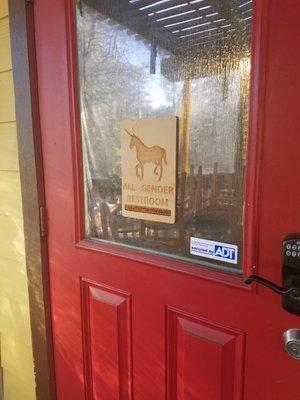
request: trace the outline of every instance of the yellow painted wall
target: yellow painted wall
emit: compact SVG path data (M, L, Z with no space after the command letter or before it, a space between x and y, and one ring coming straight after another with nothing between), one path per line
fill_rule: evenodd
M4 400L35 400L35 382L32 349L26 269L25 260L22 211L20 181L19 172L14 101L13 80L11 60L8 11L7 0L0 0L0 336L1 364L3 369L4 395Z

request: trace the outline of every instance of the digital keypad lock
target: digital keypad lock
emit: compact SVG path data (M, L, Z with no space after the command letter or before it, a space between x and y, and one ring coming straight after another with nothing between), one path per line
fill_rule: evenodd
M255 282L268 288L282 297L282 305L284 309L296 315L300 315L300 233L294 233L296 234L291 234L284 238L282 248L282 287L273 282L263 277L256 275L247 276L244 282L248 285Z
M300 233L288 235L283 242L283 258L282 273L283 287L287 289L292 288L299 288L299 294L296 292L282 296L282 305L286 310L295 314L300 315Z

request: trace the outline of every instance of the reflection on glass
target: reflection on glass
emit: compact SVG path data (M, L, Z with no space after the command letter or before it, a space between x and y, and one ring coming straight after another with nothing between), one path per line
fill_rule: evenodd
M248 108L250 65L250 39L252 2L239 0L210 0L188 1L168 0L161 2L146 0L81 0L76 11L79 63L81 120L85 186L86 237L116 242L183 258L229 270L241 270L243 226L243 186L247 140ZM179 134L177 219L174 225L150 222L123 217L121 211L121 187L120 122L125 119L178 116L180 121ZM210 260L190 254L190 237L202 238L238 245L239 257L237 265Z

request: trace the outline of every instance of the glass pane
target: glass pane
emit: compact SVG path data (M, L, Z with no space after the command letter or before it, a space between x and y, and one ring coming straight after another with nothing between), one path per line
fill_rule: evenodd
M229 271L239 272L242 267L244 176L247 142L251 36L252 1L240 0L197 0L189 1L167 0L82 0L77 3L76 13L79 68L82 144L83 155L86 237L134 247L146 251L152 251ZM149 221L142 215L141 219L126 217L122 213L121 124L128 120L138 121L148 119L178 116L177 179L176 219L173 223Z

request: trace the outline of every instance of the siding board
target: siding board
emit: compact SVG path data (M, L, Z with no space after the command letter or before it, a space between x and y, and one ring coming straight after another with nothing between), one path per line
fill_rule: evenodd
M13 78L12 71L9 71L0 73L0 122L6 122L15 121L15 104L14 95Z
M11 61L10 52L11 54L10 45L9 21L8 18L2 18L4 19L0 19L0 72L10 70L11 68Z
M0 124L0 171L17 171L19 170L17 142L16 123L10 123Z
M12 171L0 170L0 193L2 192L6 193L15 194L21 195L21 190L20 177L18 173L19 172Z
M1 337L6 334L15 340L19 340L23 339L28 346L31 342L30 327L28 306L27 302L22 305L19 300L17 301L14 300L2 295L0 299L0 303L1 307L0 311L1 325L0 323L1 331ZM5 348L2 352L2 358L6 351ZM11 362L16 362L12 357ZM4 343L0 344L4 347ZM28 363L32 362L29 359Z
M0 215L0 255L3 257L21 262L25 261L24 239L23 224L22 219L5 216ZM26 290L27 294L27 286L22 288L22 291ZM21 297L21 291L20 294Z
M32 382L32 378L30 381L26 381L26 379L23 379L19 374L14 371L4 369L4 380L5 384L4 389L4 398L10 400L31 400L35 399L35 388Z
M22 285L27 279L27 273L26 266L24 262L20 262L4 258L5 257L0 257L0 265L1 277L6 278L4 279L9 279L14 282L15 285ZM0 305L0 313L2 307ZM0 299L1 301L1 296Z
M21 195L20 180L18 172L14 171L0 171L0 216L9 216L15 218L22 219L22 204ZM2 227L0 227L0 234L1 236ZM1 258L1 252L0 255Z
M21 219L22 219L22 208L21 199L19 194L12 194L8 193L0 192L0 215L5 216Z
M2 18L6 16L8 16L8 1L6 0L0 0L0 18Z

